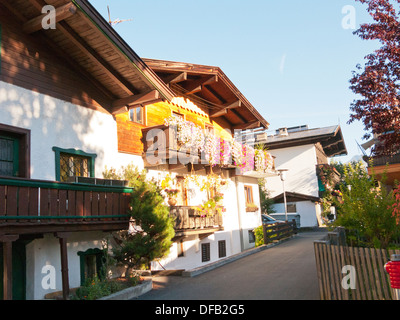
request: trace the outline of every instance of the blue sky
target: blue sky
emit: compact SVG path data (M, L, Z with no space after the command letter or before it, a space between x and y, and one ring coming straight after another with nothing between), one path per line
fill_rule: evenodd
M349 80L358 63L364 65L364 56L377 48L377 44L362 40L349 29L342 28L342 20L348 18L348 12L342 13L343 7L349 5L355 8L356 27L371 20L365 7L354 0L282 0L278 1L262 0L205 0L201 1L187 0L89 0L107 20L107 4L110 8L112 19L134 19L115 25L115 29L140 57L219 66L269 123L271 132L279 127L288 127L307 124L311 128L341 124L349 156L337 158L344 163L360 153L356 142L363 143L363 124L359 122L347 125L350 113L350 105L356 96L349 90Z

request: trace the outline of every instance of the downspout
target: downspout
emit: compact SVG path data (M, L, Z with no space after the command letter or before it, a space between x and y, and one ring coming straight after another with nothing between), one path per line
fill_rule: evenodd
M237 201L238 216L239 228L240 244L241 252L245 251L244 250L244 246L243 233L242 227L241 208L239 197L239 193L238 178L236 175L235 180L236 195Z

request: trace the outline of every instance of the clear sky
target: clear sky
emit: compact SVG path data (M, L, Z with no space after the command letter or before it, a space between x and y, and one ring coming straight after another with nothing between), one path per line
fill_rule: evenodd
M207 0L198 1L192 0L89 0L108 21L107 4L110 8L112 19L134 19L113 26L116 30L140 57L219 66L269 123L271 132L281 127L289 127L307 124L312 128L341 124L349 156L336 158L344 163L360 153L356 141L362 145L364 132L362 123L358 122L348 125L350 104L356 98L349 88L349 81L358 63L364 65L364 56L377 48L377 44L362 40L349 29L343 28L343 23L351 26L351 17L355 17L355 26L371 21L365 6L353 0ZM345 6L355 7L354 16L348 11L342 11Z

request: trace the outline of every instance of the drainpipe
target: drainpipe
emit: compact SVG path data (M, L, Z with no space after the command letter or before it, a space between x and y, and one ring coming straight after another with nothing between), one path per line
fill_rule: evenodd
M245 251L244 250L243 229L242 231L242 227L241 208L239 197L239 187L238 178L236 175L235 179L235 183L236 193L237 202L238 216L239 228L240 242L241 252Z

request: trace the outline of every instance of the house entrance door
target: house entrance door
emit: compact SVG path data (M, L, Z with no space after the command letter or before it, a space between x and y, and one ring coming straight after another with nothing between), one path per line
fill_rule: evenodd
M26 251L25 242L15 241L12 245L12 286L13 300L26 300ZM0 299L3 299L3 246L0 242Z

